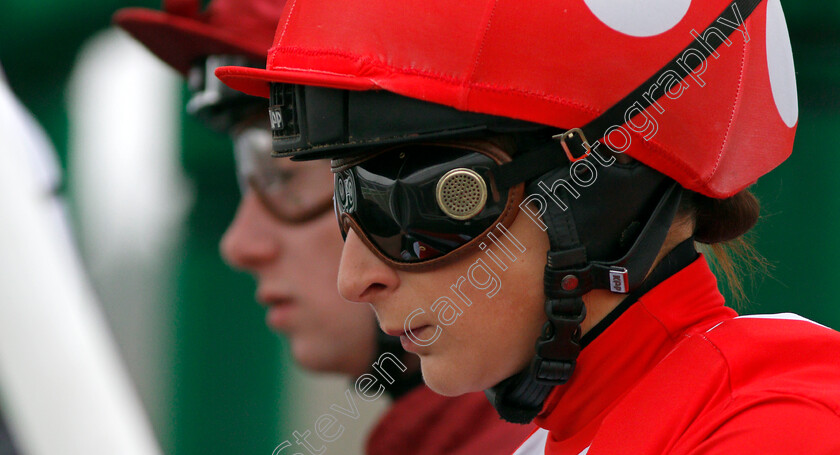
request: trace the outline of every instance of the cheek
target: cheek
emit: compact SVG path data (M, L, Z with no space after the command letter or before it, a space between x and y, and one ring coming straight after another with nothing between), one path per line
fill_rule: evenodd
M322 295L327 293L333 295L335 299L339 299L336 289L336 281L338 268L343 242L332 214L326 214L304 225L285 230L281 235L284 253L281 258L283 272L290 283L298 287L301 291Z
M470 298L475 302L468 313L452 327L453 361L462 366L461 370L477 379L472 389L479 390L488 388L528 366L534 354L534 346L545 320L541 277L526 266L518 269L523 273L516 273L516 269L508 269L513 274L503 275L501 289L492 299L474 290Z
M332 214L327 214L311 222L284 233L285 256L281 258L281 274L288 286L292 287L301 304L300 318L293 331L288 333L295 358L307 368L322 371L340 371L350 374L360 374L368 367L375 348L375 318L368 305L349 303L339 296L336 284L339 261L343 242Z
M503 271L483 252L477 252L468 259L458 262L455 267L447 266L448 274L434 277L438 284L435 289L438 294L452 297L464 312L450 325L443 327L445 331L426 356L422 357L424 375L431 388L443 394L454 395L488 388L527 367L533 357L536 340L546 319L543 308L544 299L542 274L548 243L544 233L533 225L514 225L511 230L527 250L515 255L517 261L508 261ZM466 278L458 288L462 297L472 303L467 306L448 285L458 283L460 275Z
M505 295L501 292L491 301L476 301L454 324L445 328L441 336L426 356L421 356L423 371L427 383L438 393L452 396L487 389L527 367L534 355L534 346L545 318L542 309L542 298L518 292Z
M292 288L296 297L300 299L305 316L304 327L299 327L301 336L312 335L319 337L318 342L325 343L325 336L335 336L339 332L338 328L372 316L367 308L344 301L338 294L336 283L339 261L343 242L331 214L327 214L304 225L285 230L282 234L282 249L278 273L286 286Z

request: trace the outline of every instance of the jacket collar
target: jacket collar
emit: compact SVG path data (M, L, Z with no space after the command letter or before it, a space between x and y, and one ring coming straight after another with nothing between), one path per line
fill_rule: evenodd
M629 390L688 334L705 330L727 319L737 316L734 310L725 307L723 298L717 288L717 282L702 254L697 260L667 279L644 295L581 352L577 362L576 370L569 382L555 388L549 396L541 413L535 420L536 424L551 431L553 439L564 439L577 435L587 437L596 430L600 421L625 393Z

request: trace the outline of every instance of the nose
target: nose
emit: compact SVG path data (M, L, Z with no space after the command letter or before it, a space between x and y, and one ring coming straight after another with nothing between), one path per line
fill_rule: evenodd
M339 293L347 300L360 303L365 302L374 303L394 291L399 286L399 277L395 271L375 255L363 242L353 229L349 229L342 253L338 277L338 283Z
M243 197L237 209L234 219L228 227L220 243L221 256L232 266L240 269L253 270L276 259L280 251L279 241L280 237L273 232L276 222L253 193L248 191Z

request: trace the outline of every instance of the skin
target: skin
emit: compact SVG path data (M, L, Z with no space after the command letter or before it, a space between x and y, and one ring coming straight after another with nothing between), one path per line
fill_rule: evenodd
M337 227L334 213L329 211L303 224L292 224L281 221L271 214L251 190L242 197L235 217L222 239L220 247L222 255L231 266L250 272L258 282L256 299L268 309L266 323L289 339L293 358L304 368L315 371L339 373L355 377L369 369L375 353L375 322L368 308L358 305L349 305L340 298L335 285L343 241ZM323 162L323 184L332 187L333 181L328 162ZM275 160L286 170L293 172L298 164L285 160Z
M430 339L439 326L442 330L440 337L429 346L412 346L408 348L419 355L425 383L433 390L442 395L453 396L489 388L526 367L534 354L534 344L544 322L543 270L549 245L547 236L526 216L518 216L509 229L526 248L505 272L499 272L501 290L491 298L469 285L461 287L473 303L468 307L462 305L463 313L452 325L442 325L431 309L432 303L441 296L455 297L449 288L479 258L487 259L484 253L477 249L465 257L440 268L422 272L408 272L391 268L371 252L353 231L349 232L342 255L338 279L340 293L348 300L356 302L369 302L374 309L382 329L390 333L402 331L404 322L415 309L423 309L425 313L411 321L412 332L417 338ZM620 303L624 296L597 289L585 295L583 299L587 309L587 318L581 325L584 334ZM693 224L690 220L680 219L674 223L654 265L675 246L692 234Z

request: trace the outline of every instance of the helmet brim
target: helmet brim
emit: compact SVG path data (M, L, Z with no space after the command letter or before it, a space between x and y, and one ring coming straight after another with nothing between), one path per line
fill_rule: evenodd
M367 90L379 88L371 78L334 73L318 72L310 70L278 69L271 70L233 66L216 68L215 74L220 80L232 89L254 96L269 98L269 84L274 82L307 85L329 88L351 90Z
M167 64L183 75L187 74L190 68L198 60L209 55L243 55L257 61L265 61L267 49L259 48L231 33L198 20L144 8L127 8L118 11L113 17L113 22L131 35Z

